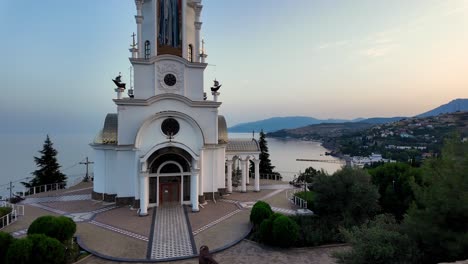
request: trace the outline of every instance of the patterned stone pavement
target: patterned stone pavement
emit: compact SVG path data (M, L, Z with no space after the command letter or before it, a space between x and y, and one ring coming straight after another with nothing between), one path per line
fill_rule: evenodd
M159 260L164 259L177 257L188 256L196 254L193 243L192 245L193 238L189 231L188 222L184 212L184 208L178 204L173 206L165 206L157 207L156 211L154 227L154 232L152 233L151 258Z
M37 203L58 202L74 201L85 200L90 200L91 198L91 194L82 194L80 195L74 195L58 196L44 197L32 198L28 198L25 200L20 203L22 204L33 204Z

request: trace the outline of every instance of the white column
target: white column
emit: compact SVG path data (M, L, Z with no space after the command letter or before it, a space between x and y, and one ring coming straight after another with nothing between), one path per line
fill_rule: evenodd
M241 166L242 175L241 178L241 192L244 192L244 194L247 190L246 185L246 160L240 160Z
M256 192L260 191L260 183L259 168L260 160L257 159L253 161L254 163L255 178L255 182L254 189Z
M144 1L145 0L135 0L136 5L137 9L137 14L135 17L137 25L137 36L138 42L137 44L139 56L140 58L144 58L144 53L143 55L144 50L143 50L142 31L142 25L143 19L142 12L142 8ZM152 46L155 46L155 43L152 43Z
M200 22L200 17L203 5L197 4L194 9L195 9L195 20L194 24L195 28L195 38L194 49L193 56L194 54L193 62L200 62L200 32L202 24L201 20Z
M250 161L248 158L246 161L246 184L249 185L250 185L250 169L249 171L250 167Z
M228 160L226 161L227 171L227 193L232 193L232 166L233 162L232 160Z
M191 194L192 211L194 212L198 212L199 210L198 191L198 182L199 174L198 163L196 160L192 160L192 166L191 185L191 189L190 196Z
M186 20L187 14L186 16L187 0L182 0L182 56L183 58L187 58L188 53L187 50L188 45L187 40Z
M148 178L146 174L141 173L140 176L140 211L139 215L142 216L147 216L148 214L147 210L148 208Z

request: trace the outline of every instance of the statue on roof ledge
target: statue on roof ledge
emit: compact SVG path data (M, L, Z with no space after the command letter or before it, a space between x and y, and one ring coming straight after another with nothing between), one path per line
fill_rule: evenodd
M119 71L119 75L113 79L112 80L118 88L120 88L125 89L126 84L121 81L121 77L122 77L120 72Z

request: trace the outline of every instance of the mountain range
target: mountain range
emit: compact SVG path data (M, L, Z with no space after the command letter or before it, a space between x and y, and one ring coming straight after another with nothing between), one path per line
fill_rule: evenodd
M359 118L350 120L342 119L320 119L304 116L290 116L286 117L274 117L267 119L257 121L238 124L233 126L228 129L231 132L243 133L255 131L257 132L262 130L265 132L271 132L283 129L291 129L316 124L328 123L332 124L337 123L352 122L356 122L372 124L382 124L401 120L408 117L387 117ZM445 113L450 113L460 111L468 111L468 99L455 99L448 103L418 115L415 117L423 117L434 116Z

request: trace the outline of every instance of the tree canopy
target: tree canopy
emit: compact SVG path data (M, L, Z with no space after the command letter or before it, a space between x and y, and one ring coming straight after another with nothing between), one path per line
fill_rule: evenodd
M372 177L372 182L378 186L380 197L379 202L383 212L393 214L397 220L402 220L404 215L413 201L414 199L414 195L412 185L415 184L421 184L421 169L412 167L405 163L387 163L368 170Z
M38 152L42 155L39 157L34 157L34 160L38 168L38 169L33 172L34 178L28 183L22 183L27 187L31 187L43 185L48 184L65 182L67 178L65 174L60 171L60 165L58 164L57 157L58 151L54 149L53 144L48 135L43 145L43 149Z
M467 175L468 169L468 142L461 143L459 139L454 138L446 142L440 157L425 162L423 166L423 182L421 186L414 185L415 201L408 211L404 221L405 232L416 241L423 254L423 263L434 263L468 259L468 179Z
M376 186L372 184L370 175L365 171L361 169L345 168L335 172L332 176L327 176L323 174L316 176L311 189L315 192L314 203L314 211L321 217L325 217L338 226L340 225L348 227L362 224L371 217L376 214L379 208L378 204L379 194Z

